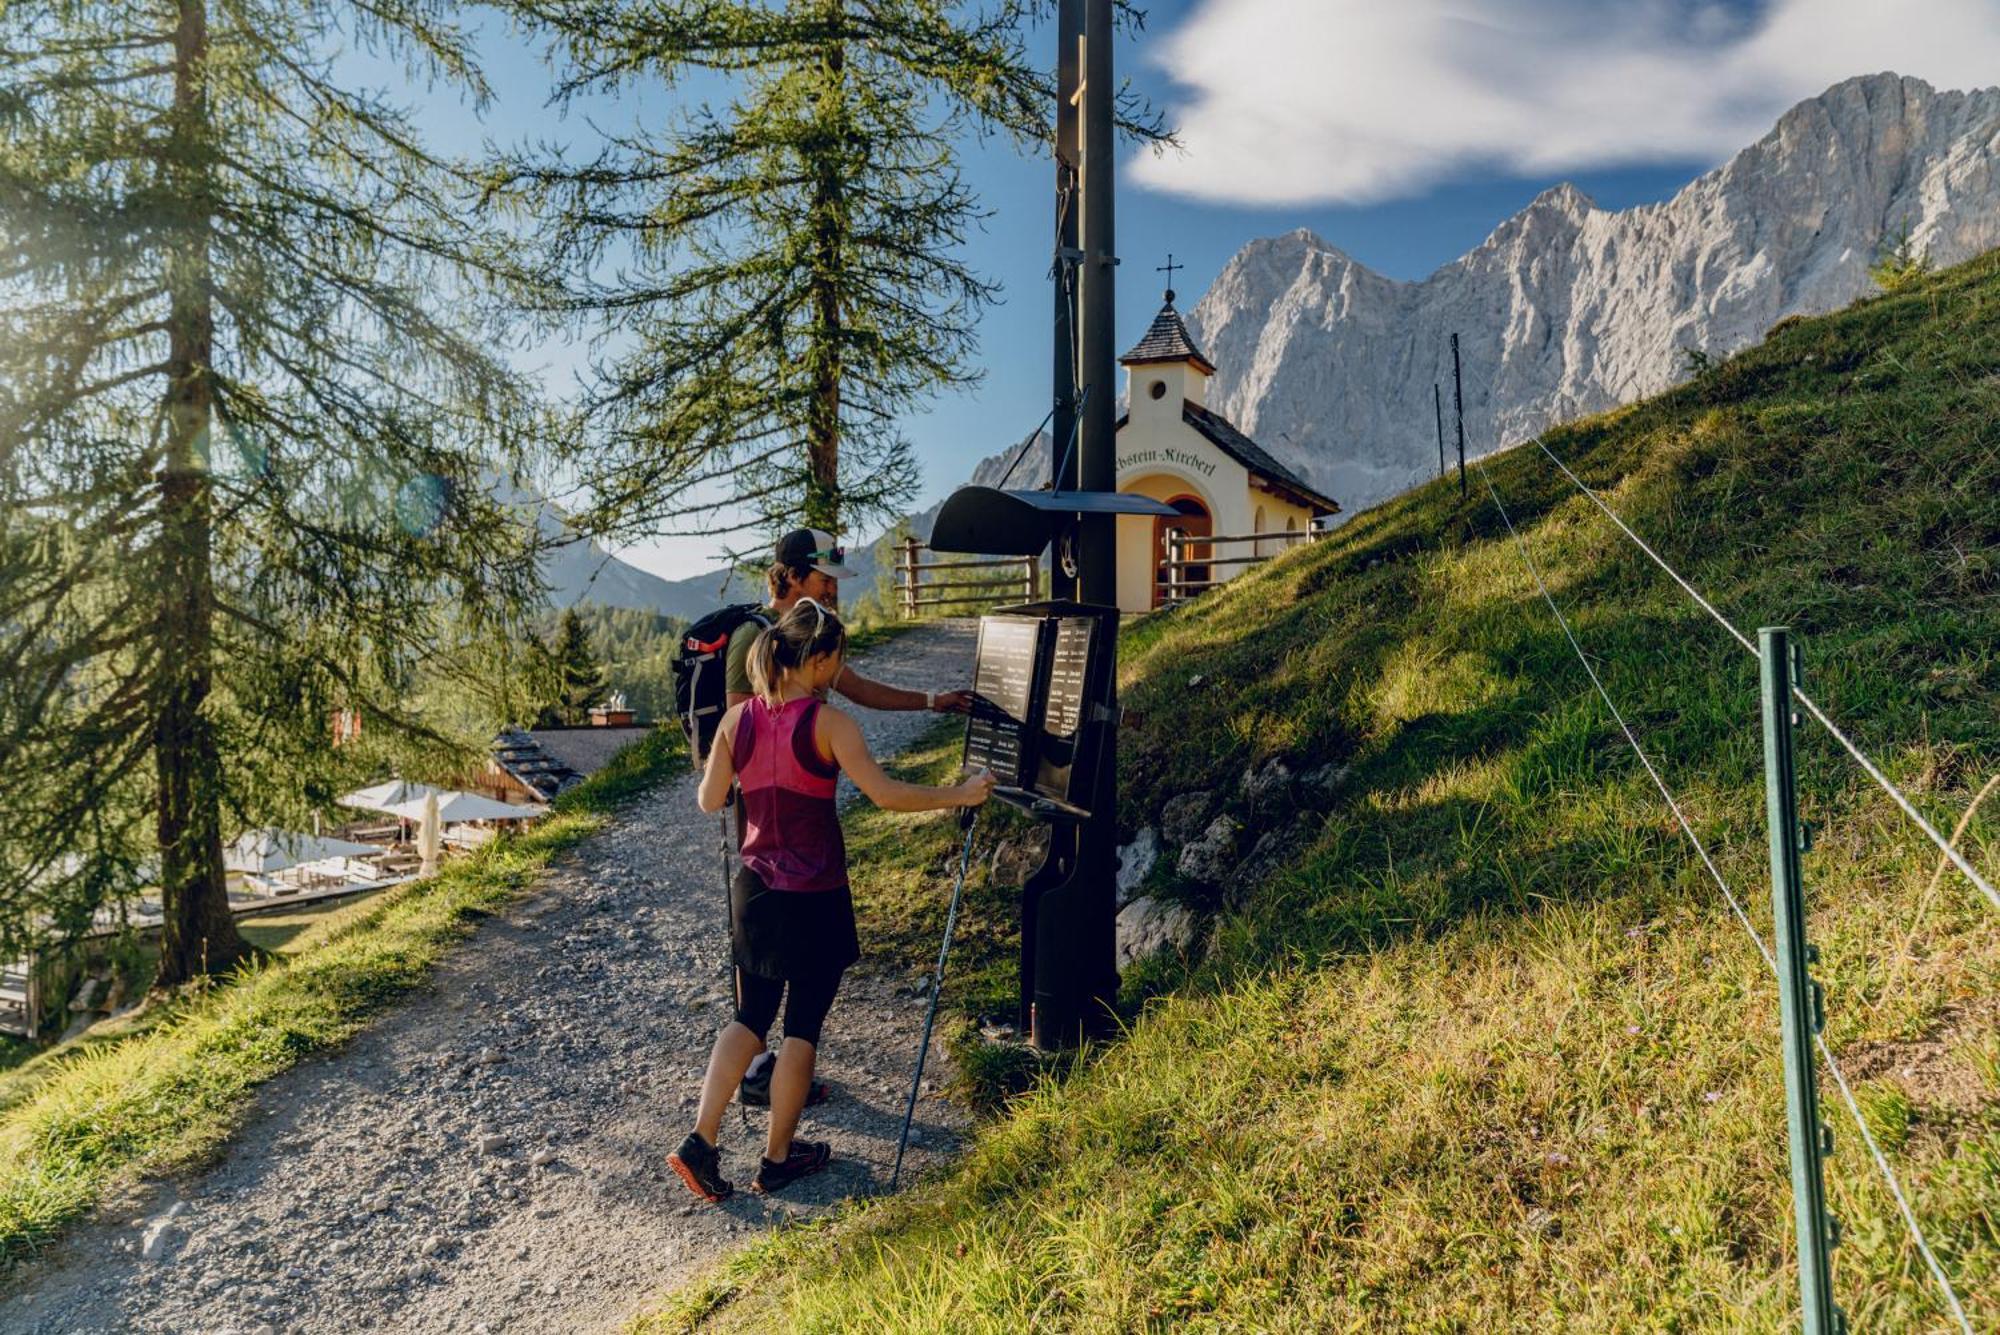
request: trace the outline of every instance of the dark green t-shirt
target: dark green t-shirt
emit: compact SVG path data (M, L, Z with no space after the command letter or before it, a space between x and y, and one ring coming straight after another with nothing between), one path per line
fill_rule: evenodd
M747 620L732 632L725 658L725 693L732 695L749 695L755 693L748 669L749 651L761 630L755 621ZM763 617L774 624L778 618L776 611L767 605L761 609Z

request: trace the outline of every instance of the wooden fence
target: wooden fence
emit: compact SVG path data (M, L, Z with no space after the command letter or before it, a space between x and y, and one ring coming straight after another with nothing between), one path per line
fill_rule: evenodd
M895 583L899 616L913 619L927 609L989 605L998 600L1032 601L1040 595L1040 560L1035 556L961 560L925 560L926 555L935 555L919 540L910 536L898 548ZM974 571L993 571L984 577L956 578Z
M1312 543L1322 535L1319 529L1311 528L1245 535L1193 535L1179 529L1168 529L1165 536L1166 558L1159 568L1166 573L1160 605L1164 608L1178 606L1225 582L1228 577L1216 575L1215 567L1246 567L1261 563L1300 542ZM1218 546L1252 544L1249 555L1222 556L1215 553Z

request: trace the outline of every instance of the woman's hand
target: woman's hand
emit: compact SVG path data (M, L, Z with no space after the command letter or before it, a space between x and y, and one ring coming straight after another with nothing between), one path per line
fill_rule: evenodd
M952 790L958 799L955 805L967 808L978 807L987 801L997 783L997 777L990 771L981 767Z

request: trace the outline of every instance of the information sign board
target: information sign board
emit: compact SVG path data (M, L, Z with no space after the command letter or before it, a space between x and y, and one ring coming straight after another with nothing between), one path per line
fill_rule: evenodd
M1046 699L1036 761L1033 789L1045 796L1065 801L1069 796L1070 775L1087 703L1086 695L1096 621L1089 617L1062 617L1043 624L1045 637L1050 641Z
M978 701L969 720L965 748L965 764L991 770L1001 786L1017 788L1025 786L1029 728L1034 717L1042 623L1038 619L990 616L981 618L973 687Z

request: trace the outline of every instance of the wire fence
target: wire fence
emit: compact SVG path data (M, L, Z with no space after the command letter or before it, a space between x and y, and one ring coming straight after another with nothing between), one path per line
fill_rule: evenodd
M1776 980L1781 962L1752 923L1743 903L1725 878L1672 791L1611 696L1553 595L1492 480L1490 459L1480 463L1479 472L1489 494L1540 593L1589 679L1706 869ZM1951 1280L1927 1238L1904 1189L1867 1122L1847 1078L1815 1022L1811 1039L1856 1127L1870 1158L1884 1181L1949 1314L1966 1335L1974 1331ZM1794 680L1789 691L1809 715L1822 726L1987 900L2000 909L2000 897L1989 880L1917 810L1913 803ZM1748 652L1761 659L1760 649L1622 519L1610 506L1539 439L1534 443L1578 490ZM1843 1329L1837 1309L1832 1309L1823 1329ZM1808 1295L1807 1323L1813 1322L1812 1301ZM1802 1268L1806 1243L1801 1238Z

